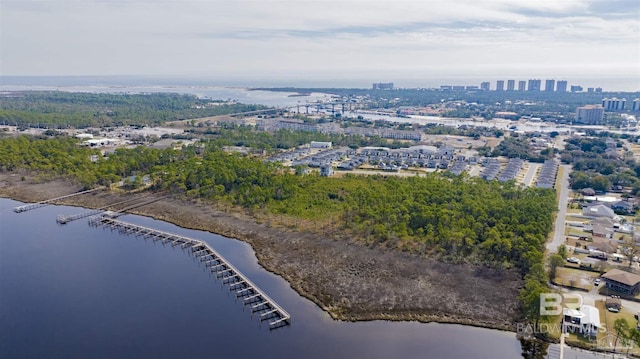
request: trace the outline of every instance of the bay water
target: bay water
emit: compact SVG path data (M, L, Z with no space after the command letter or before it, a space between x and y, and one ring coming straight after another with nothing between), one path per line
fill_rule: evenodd
M122 216L122 220L206 241L292 315L291 326L269 331L268 321L262 322L224 286L185 251L107 229L90 227L85 218L62 226L55 222L56 215L81 213L83 208L63 206L49 206L18 214L11 209L23 203L0 198L0 358L189 358L193 357L246 358L520 358L520 344L514 333L450 324L381 321L359 322L336 321L309 300L300 296L281 278L260 267L250 246L241 241L205 232L185 229L146 217L130 215Z

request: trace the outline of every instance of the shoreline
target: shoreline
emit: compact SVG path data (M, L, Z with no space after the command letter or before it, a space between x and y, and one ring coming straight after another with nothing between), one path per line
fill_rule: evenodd
M366 247L351 239L341 237L339 233L320 234L273 227L268 223L260 223L245 214L218 209L201 201L176 198L166 198L127 212L168 222L184 228L207 231L248 243L254 251L260 265L268 271L280 276L300 295L312 301L335 320L356 322L378 320L431 322L463 325L515 332L518 309L517 296L522 280L512 272L501 273L488 268L447 264L431 259L391 250ZM24 202L35 202L79 191L78 186L63 180L46 181L46 185L22 179L22 174L0 173L0 196ZM77 206L89 209L102 207L127 199L149 194L121 193L101 191L67 199L54 204Z

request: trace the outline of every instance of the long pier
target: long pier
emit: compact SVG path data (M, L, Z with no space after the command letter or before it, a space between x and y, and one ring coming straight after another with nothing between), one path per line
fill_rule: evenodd
M71 215L59 215L56 220L58 224L66 224L73 221L84 218L98 215L107 212L108 208L115 206L137 200L139 199L137 198L123 201L106 206L100 208L79 213ZM161 197L156 197L142 202L136 203L120 210L110 214L110 217L114 218L124 214L126 211L149 204L155 202L159 200L167 197L166 195Z
M34 209L46 206L52 202L68 198L75 196L84 194L104 189L104 187L99 187L97 188L83 191L70 194L42 201L36 203L32 203L16 207L13 208L14 212L19 213L25 212Z
M180 246L183 250L188 249L193 256L213 274L224 284L228 285L229 290L235 292L235 298L242 300L243 306L250 306L251 315L255 313L259 316L260 322L269 320L269 329L277 329L291 324L291 316L287 312L214 249L206 242L175 234L125 222L106 215L89 217L89 225L96 227L100 226L117 230L123 234L139 236L150 238L155 242L160 241L163 245L168 243L173 247Z
M72 221L79 219L97 215L102 213L106 210L102 209L94 209L96 210L91 210L71 215L59 215L56 219L57 223L60 224L66 224Z

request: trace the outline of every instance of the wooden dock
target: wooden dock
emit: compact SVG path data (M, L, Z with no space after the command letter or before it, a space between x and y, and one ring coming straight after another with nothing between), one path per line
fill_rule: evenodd
M70 222L75 220L92 216L98 215L104 212L106 210L102 209L95 209L72 215L59 215L56 219L57 223L60 224L66 224Z
M136 203L125 208L121 209L117 211L110 211L107 209L114 206L138 200L139 199L131 199L123 201L99 208L71 215L59 215L56 220L58 224L66 224L73 221L84 218L98 215L107 212L109 212L109 217L115 218L119 216L124 215L126 211L143 206L144 206L162 199L166 198L168 196L164 196L160 197L156 197L146 200L142 202Z
M46 206L49 204L58 200L66 199L71 197L88 193L104 189L106 187L100 187L93 189L79 192L54 198L39 202L35 203L26 204L21 206L13 207L14 212L19 213L25 212L34 209Z
M106 215L89 217L89 224L96 227L100 226L116 230L123 234L139 236L146 238L151 238L154 242L158 241L163 244L170 244L174 247L180 246L183 250L187 250L218 279L222 281L223 285L227 285L230 291L235 292L236 299L240 299L244 306L250 306L251 315L257 314L261 322L267 320L269 321L269 329L277 329L291 324L291 316L272 299L222 256L206 242L179 235L125 222Z

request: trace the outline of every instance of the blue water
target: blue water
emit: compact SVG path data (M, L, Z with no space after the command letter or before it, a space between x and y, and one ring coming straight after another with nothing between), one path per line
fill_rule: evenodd
M165 86L188 87L198 86L243 87L286 87L309 88L370 88L373 82L393 81L396 88L438 88L442 85L474 85L479 86L481 82L489 81L495 89L496 81L509 79L522 80L531 79L533 75L529 73L513 74L474 74L464 73L443 77L441 73L423 72L413 72L409 75L390 72L385 74L377 70L378 78L372 78L367 74L354 74L339 77L310 73L302 75L290 74L239 77L183 75L135 76L6 76L0 75L0 91L6 86L20 85L25 86L47 86L52 87L81 86L89 88L95 86ZM612 91L635 92L640 91L640 78L631 74L617 75L606 75L592 73L585 76L549 73L536 75L544 79L566 79L570 85L582 85L585 90L589 87L601 87L606 92Z
M203 80L196 80L192 79L184 81L139 77L10 77L0 77L0 91L51 91L55 90L71 92L110 93L175 93L192 94L200 97L226 101L231 100L246 104L256 104L279 107L288 107L300 105L304 105L308 102L328 99L330 95L319 93L314 93L303 96L291 96L295 93L264 91L248 91L249 86L241 86Z
M243 242L204 232L182 229L171 224L144 217L128 215L123 220L207 241L292 315L292 325L272 331L240 303L228 289L212 277L191 257L180 249L101 228L89 227L86 218L63 226L55 223L56 215L82 213L81 207L50 206L19 214L11 210L21 202L0 198L0 358L183 358L204 357L229 358L520 358L520 345L513 333L456 325L377 321L352 323L335 321L313 303L297 294L284 280L259 266L251 248Z

